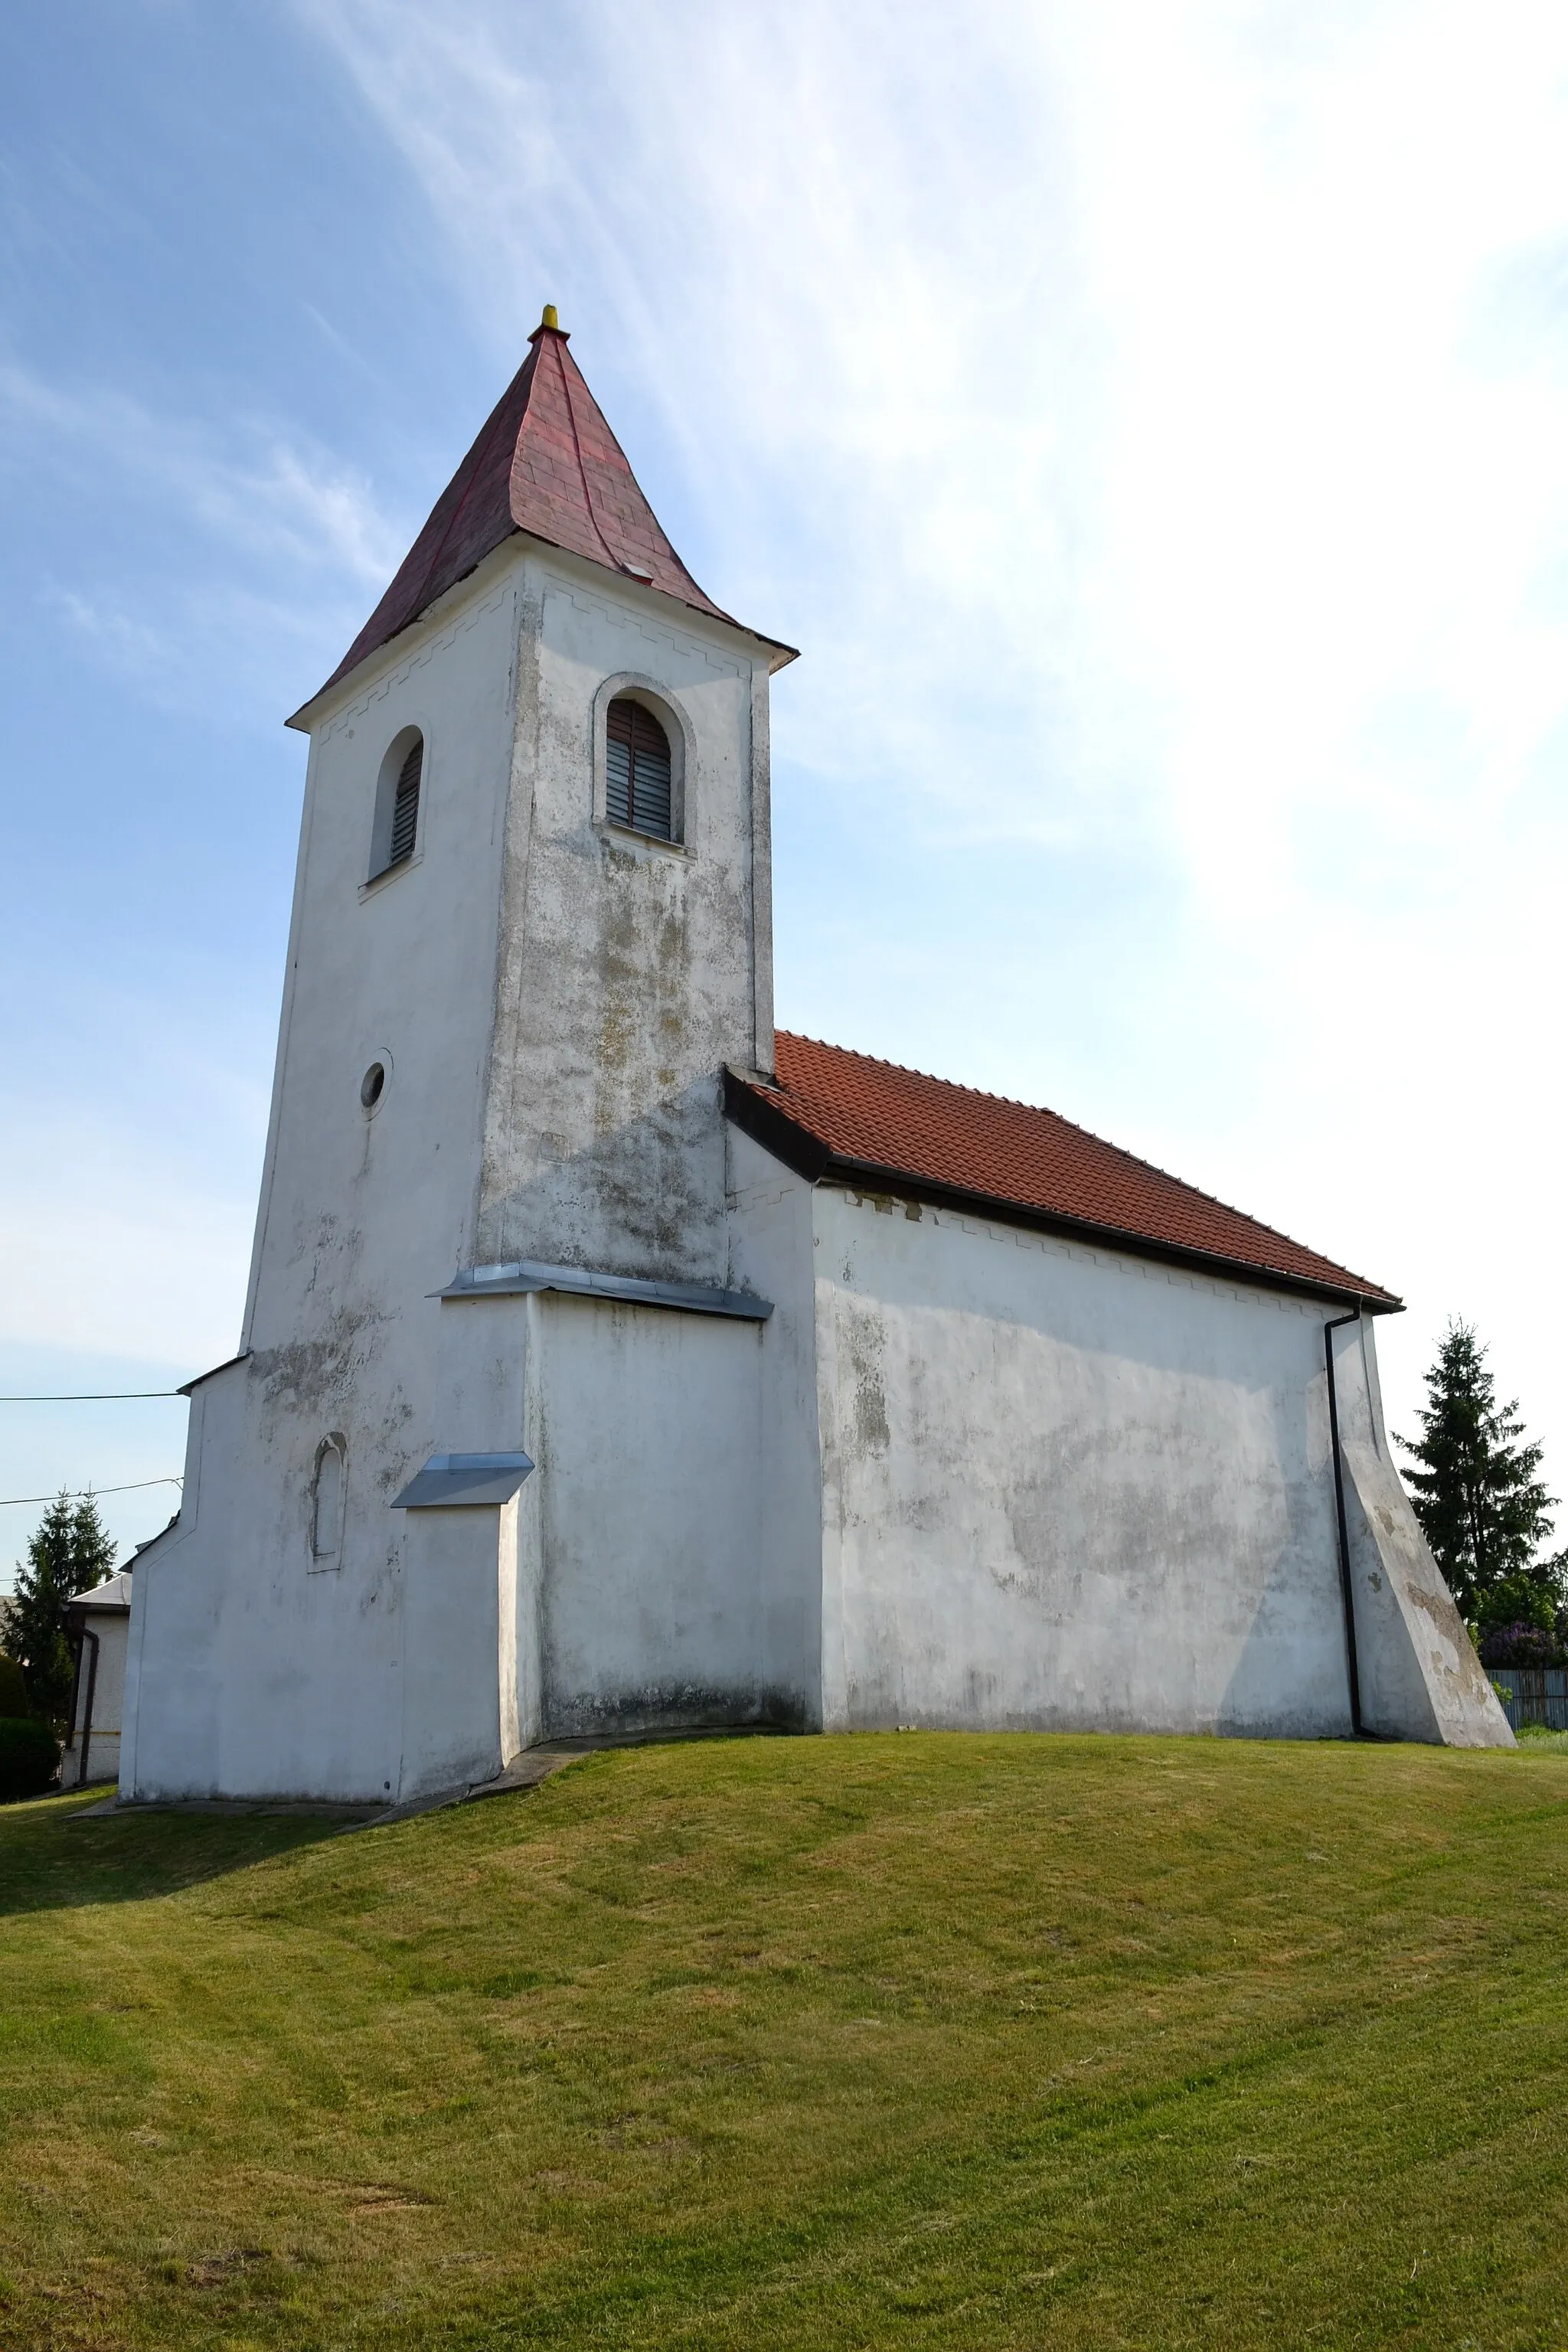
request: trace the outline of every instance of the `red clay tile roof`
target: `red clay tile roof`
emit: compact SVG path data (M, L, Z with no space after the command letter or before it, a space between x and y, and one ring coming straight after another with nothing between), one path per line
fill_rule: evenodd
M772 1086L729 1072L725 1097L730 1115L778 1156L810 1177L856 1176L1023 1213L1024 1221L1076 1231L1145 1254L1210 1265L1339 1298L1358 1298L1373 1308L1398 1308L1395 1296L1050 1112L977 1091L816 1041L780 1032L775 1038L775 1081Z
M634 577L701 612L730 620L699 587L665 535L568 348L566 332L543 325L530 338L531 352L440 497L391 584L322 692L407 626L515 531L522 530L622 575Z

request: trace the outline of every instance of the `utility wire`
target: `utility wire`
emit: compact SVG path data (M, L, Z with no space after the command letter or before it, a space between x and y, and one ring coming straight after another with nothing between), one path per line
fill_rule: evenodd
M58 1492L65 1492L68 1499L80 1499L86 1496L137 1490L163 1484L183 1485L183 1476L166 1476L150 1480L104 1487L91 1487L82 1490L58 1490L55 1493L22 1497L0 1498L0 1508L23 1504L47 1503L57 1500Z
M56 1394L0 1396L0 1403L50 1402L132 1401L144 1399L175 1397L183 1392L178 1390L163 1391L95 1392Z

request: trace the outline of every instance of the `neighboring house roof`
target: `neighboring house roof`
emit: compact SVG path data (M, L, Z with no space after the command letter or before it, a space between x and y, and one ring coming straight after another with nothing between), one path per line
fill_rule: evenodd
M550 313L530 339L531 352L443 492L384 595L321 693L410 625L508 538L521 530L675 598L694 610L731 621L697 584L666 536L567 346L569 339Z
M90 1611L129 1612L132 1605L132 1577L129 1570L123 1570L76 1596L69 1605L69 1612Z
M1009 1220L1077 1234L1140 1254L1224 1269L1277 1286L1394 1311L1402 1302L1393 1294L1046 1109L998 1097L814 1040L778 1033L773 1082L734 1072L726 1073L726 1108L733 1120L813 1182L826 1177L989 1210Z

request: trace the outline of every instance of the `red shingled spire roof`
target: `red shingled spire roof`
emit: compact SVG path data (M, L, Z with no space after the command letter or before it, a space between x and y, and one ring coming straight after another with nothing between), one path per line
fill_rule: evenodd
M1029 1223L1097 1238L1104 1244L1338 1299L1357 1299L1373 1311L1399 1308L1395 1296L1051 1112L976 1091L853 1052L781 1032L775 1037L775 1081L727 1073L726 1105L731 1117L786 1163L815 1181L825 1177L970 1206Z
M695 583L663 531L574 358L551 307L530 340L531 352L448 483L388 589L330 680L330 688L407 626L514 532L522 531L659 591L700 612L729 620Z

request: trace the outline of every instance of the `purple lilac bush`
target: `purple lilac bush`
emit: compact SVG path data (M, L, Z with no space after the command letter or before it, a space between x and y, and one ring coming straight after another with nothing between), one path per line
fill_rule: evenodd
M1489 1667L1542 1668L1560 1666L1565 1663L1564 1645L1557 1632L1545 1630L1518 1620L1510 1624L1489 1627L1482 1635L1479 1651L1482 1664Z

